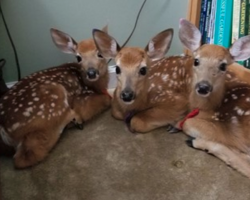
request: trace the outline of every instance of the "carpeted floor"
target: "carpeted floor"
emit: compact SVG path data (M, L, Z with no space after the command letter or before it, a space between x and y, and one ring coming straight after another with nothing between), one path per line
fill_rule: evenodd
M110 115L110 111L107 111L87 124L82 131L73 129L66 131L57 145L50 154L48 158L40 164L32 168L24 170L14 170L11 158L0 158L1 166L0 176L3 200L187 200L246 200L250 199L250 180L235 171L216 158L201 151L195 150L185 145L186 136L182 133L170 135L164 128L159 129L147 134L131 134L125 127L124 123L113 119Z

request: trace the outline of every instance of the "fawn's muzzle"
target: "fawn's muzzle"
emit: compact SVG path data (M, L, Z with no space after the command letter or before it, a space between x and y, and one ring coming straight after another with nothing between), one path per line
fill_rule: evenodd
M89 68L87 71L87 77L90 79L96 79L99 74L98 70L97 70L93 68Z
M198 83L197 83L195 87L196 91L198 94L203 96L208 95L211 91L212 93L213 87L206 81L202 81Z
M134 92L130 90L125 90L121 92L120 98L125 102L132 102L130 101L134 100L135 96Z

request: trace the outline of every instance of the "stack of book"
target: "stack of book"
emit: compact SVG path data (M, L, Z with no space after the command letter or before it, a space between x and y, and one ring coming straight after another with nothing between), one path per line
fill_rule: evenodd
M223 46L227 48L231 46L234 41L243 36L250 34L250 0L202 0L201 4L200 21L199 28L202 34L202 44L214 44ZM250 59L239 63L250 69Z

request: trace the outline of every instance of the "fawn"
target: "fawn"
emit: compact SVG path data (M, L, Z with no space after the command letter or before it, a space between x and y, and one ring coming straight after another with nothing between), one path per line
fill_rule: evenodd
M131 131L142 132L148 132L159 127L164 126L169 124L174 125L183 117L188 113L188 97L190 92L188 86L191 82L193 59L191 56L173 56L166 58L164 56L170 47L173 35L173 29L168 29L158 34L150 40L145 49L134 47L125 47L121 49L118 43L113 37L102 31L98 30L93 30L93 37L97 47L102 55L107 59L114 58L116 63L117 85L114 93L114 97L112 102L111 111L114 118L126 121ZM244 73L245 69L240 67L238 74L243 79L247 79ZM175 132L179 130L170 127L169 132ZM232 72L237 70L235 66L231 66Z
M192 82L190 86L189 102L191 111L196 108L197 114L195 117L186 120L183 126L183 131L194 139L187 141L188 145L198 149L207 150L246 176L250 178L250 156L249 152L250 146L250 135L249 131L250 125L250 84L236 79L230 81L226 81L227 78L231 79L231 74L227 72L229 65L235 61L245 60L250 57L250 36L243 37L234 42L231 47L227 49L221 46L213 45L200 45L201 33L196 27L187 20L181 19L180 22L179 36L181 41L185 47L192 51L194 60L192 74Z
M185 76L185 70L177 71L177 65L183 65L187 62L189 62L186 56L181 56L171 57L166 59L164 56L170 47L173 36L173 29L167 29L158 34L150 40L145 49L137 47L125 47L121 49L119 45L113 37L102 31L98 30L93 30L93 37L97 47L102 55L108 59L113 58L116 63L117 85L116 89L115 89L111 107L111 111L114 118L126 121L131 132L148 132L156 128L169 124L174 124L185 115L188 108L187 94L187 90L181 86L185 83L178 81L177 76Z
M15 147L14 164L16 168L25 168L36 164L44 159L55 144L66 126L73 121L80 125L87 120L108 108L111 102L110 98L106 93L108 78L107 62L99 53L92 38L77 43L67 34L55 29L51 29L51 33L53 40L59 49L66 53L71 53L77 56L79 63L69 63L54 67L34 73L22 79L9 90L0 100L0 140L0 144ZM2 145L1 149L5 149Z

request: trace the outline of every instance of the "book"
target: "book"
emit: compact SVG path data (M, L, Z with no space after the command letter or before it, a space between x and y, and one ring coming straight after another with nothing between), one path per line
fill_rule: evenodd
M245 22L246 24L245 29L246 35L250 35L250 0L247 1L246 10L246 18ZM244 62L244 66L249 69L250 69L250 58L248 59Z
M240 16L241 0L234 0L233 5L233 9L232 26L232 36L231 43L234 43L239 37L239 32Z
M203 39L205 31L206 16L207 4L207 0L202 0L201 5L200 19L199 24L199 29L202 35L202 44L204 44L204 40Z
M217 0L215 17L214 36L214 44L223 46L226 48L228 48L231 44L231 32L232 20L232 16L233 0Z
M239 29L238 38L245 36L247 33L247 18L246 20L247 16L247 0L240 0L240 10L239 23L239 27L238 27ZM244 61L239 61L238 63L242 65L246 66L247 63Z
M204 34L202 36L202 41L203 45L205 43L207 43L207 39L210 26L209 28L210 21L211 9L212 0L207 0L206 11L205 20L204 27L205 25L204 30Z
M214 42L214 32L215 20L215 16L216 8L217 0L212 0L211 9L210 17L209 22L209 26L207 35L207 39L206 43L211 44L215 43Z

